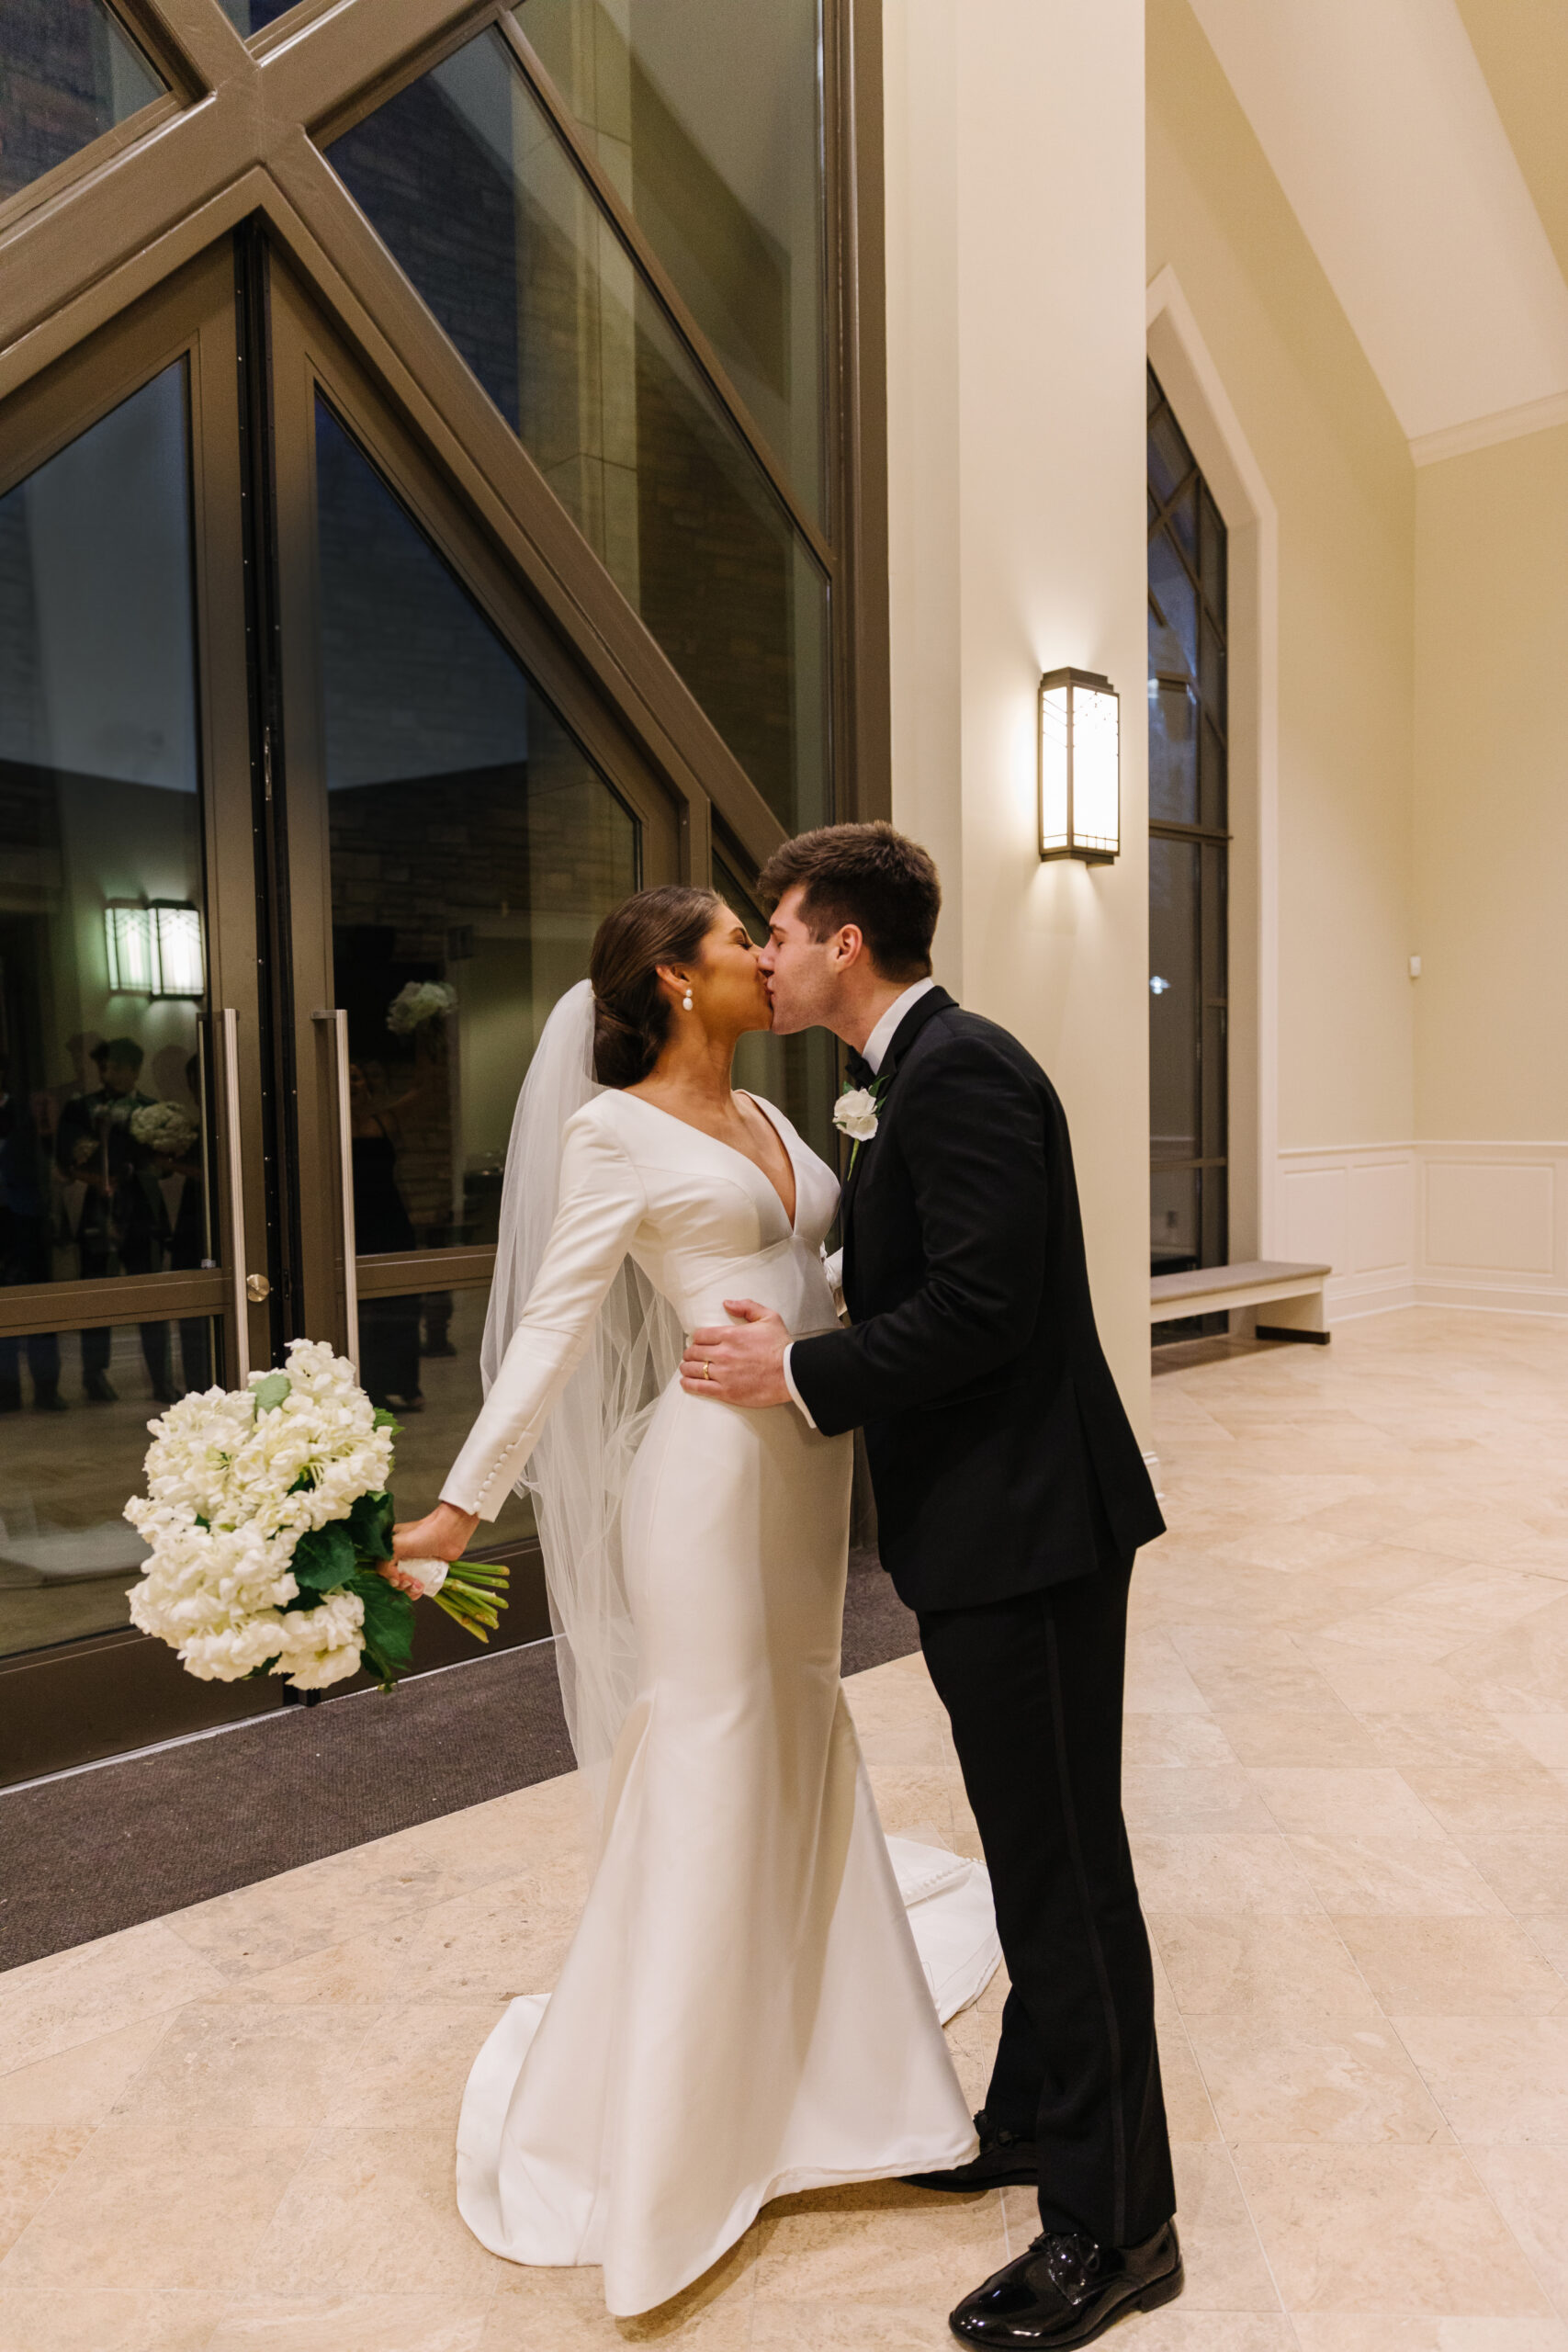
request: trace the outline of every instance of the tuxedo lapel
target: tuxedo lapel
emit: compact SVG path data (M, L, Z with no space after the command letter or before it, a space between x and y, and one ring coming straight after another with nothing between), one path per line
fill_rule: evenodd
M928 991L907 1012L895 1033L874 1081L878 1091L878 1125L886 1110L899 1062L928 1021L942 1011L953 1008L955 1001L940 985ZM859 1148L843 1190L840 1205L840 1219L847 1242L851 1210L867 1160L877 1138L874 1137Z

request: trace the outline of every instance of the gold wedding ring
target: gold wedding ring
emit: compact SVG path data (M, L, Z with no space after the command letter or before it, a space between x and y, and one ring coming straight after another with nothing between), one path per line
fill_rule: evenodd
M712 1375L711 1371L711 1359L705 1359L704 1368L704 1379L711 1382Z

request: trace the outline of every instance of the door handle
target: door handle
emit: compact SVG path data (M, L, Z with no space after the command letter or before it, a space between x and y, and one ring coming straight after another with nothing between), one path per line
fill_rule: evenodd
M354 1204L351 1099L349 1077L348 1015L343 1008L316 1011L313 1020L333 1024L337 1105L347 1353L357 1375L359 1369L359 1350L355 1231Z
M251 1282L246 1270L244 1202L241 1143L237 1012L225 1006L220 1014L222 1035L231 1271L232 1285L235 1363L233 1385L243 1390L248 1384L251 1367L248 1324Z

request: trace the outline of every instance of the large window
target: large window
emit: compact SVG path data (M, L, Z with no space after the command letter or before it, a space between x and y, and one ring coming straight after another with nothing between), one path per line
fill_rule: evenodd
M1150 936L1151 1261L1156 1274L1223 1264L1227 1251L1226 949L1227 857L1226 534L1218 510L1152 369L1148 373L1149 785Z

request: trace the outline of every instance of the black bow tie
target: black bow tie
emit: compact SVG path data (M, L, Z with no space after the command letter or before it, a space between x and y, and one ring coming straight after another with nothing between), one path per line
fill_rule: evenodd
M874 1083L875 1075L870 1065L861 1054L849 1048L846 1058L847 1069L851 1083L854 1088L866 1089Z

